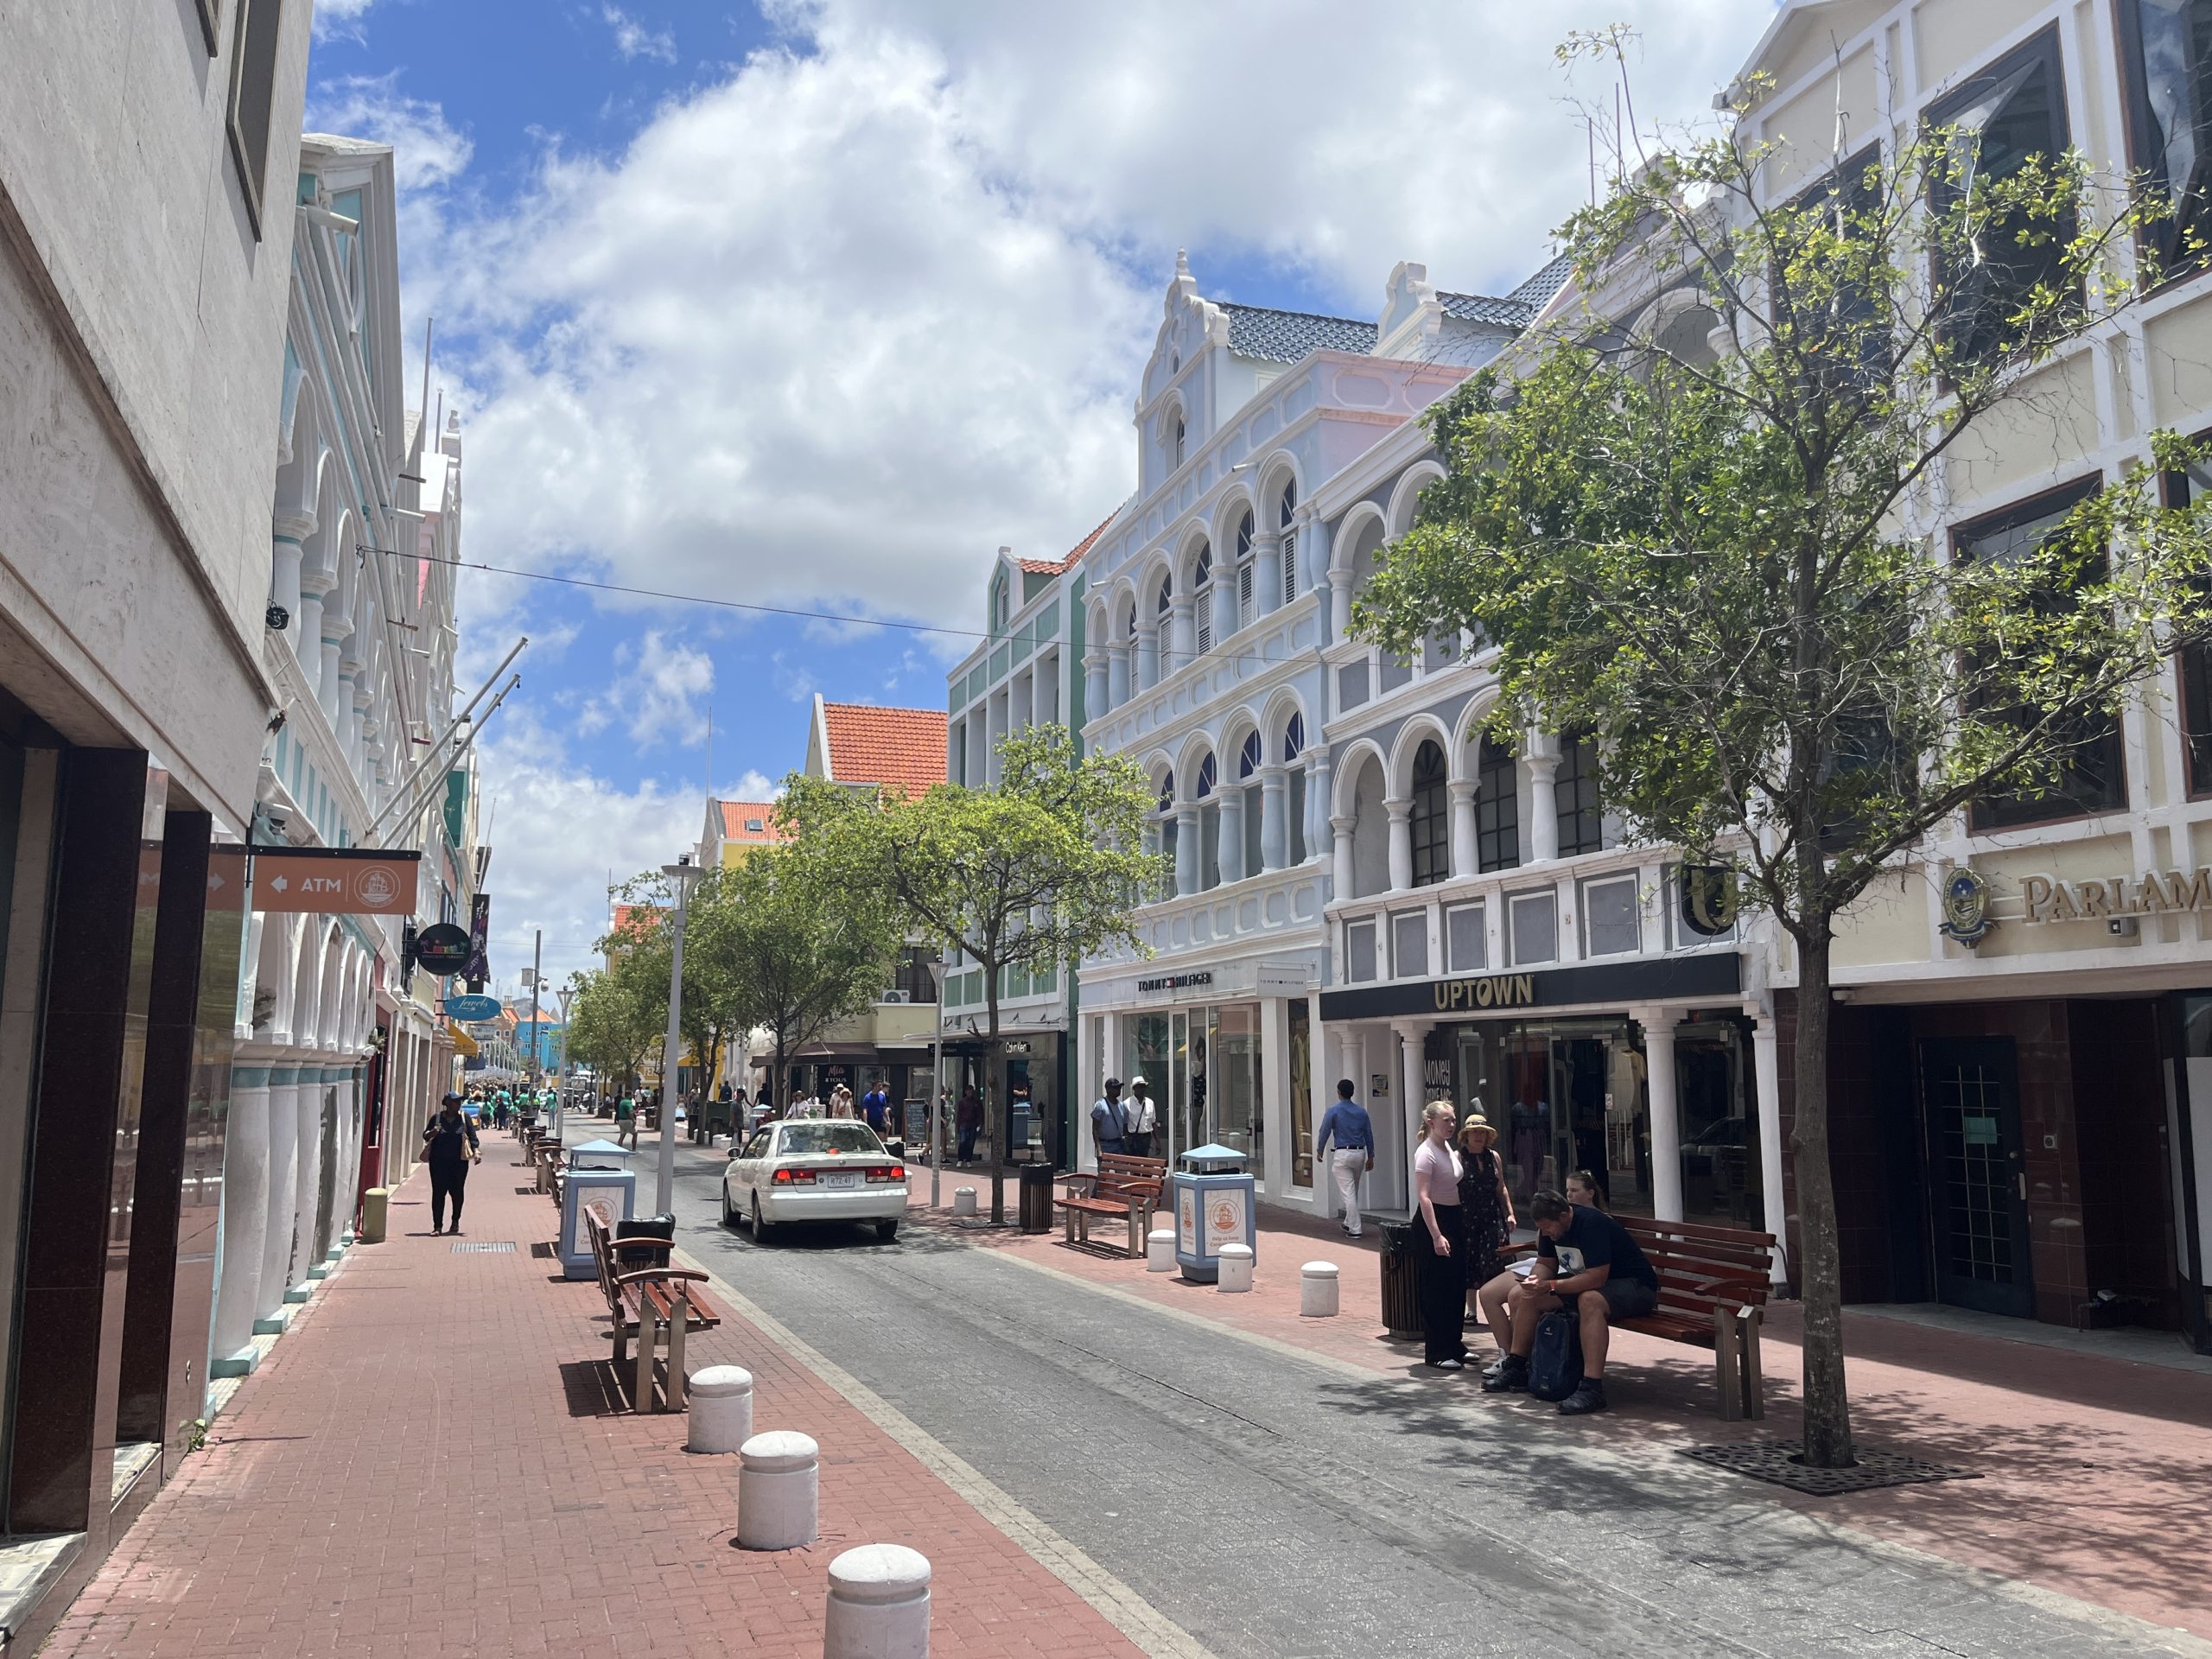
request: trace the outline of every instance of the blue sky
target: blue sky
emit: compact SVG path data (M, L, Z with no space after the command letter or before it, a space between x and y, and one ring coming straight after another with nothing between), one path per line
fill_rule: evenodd
M1638 107L1693 118L1739 65L1772 12L1771 0L1225 0L1198 10L1172 0L763 0L759 6L652 0L319 0L308 127L393 143L402 185L401 262L411 376L419 376L423 318L437 316L434 393L463 421L466 556L513 568L714 598L960 630L976 626L992 551L1057 556L1116 506L1134 481L1130 401L1179 245L1209 296L1371 318L1398 259L1424 259L1439 285L1501 292L1545 259L1547 233L1586 188L1586 136L1571 98L1610 109L1611 82L1564 80L1550 49L1568 29L1643 15L1655 25L1634 69ZM472 574L463 583L465 659L480 678L524 631L524 687L483 739L499 972L508 979L543 928L550 971L582 964L602 921L606 879L662 861L698 835L705 794L761 791L803 760L810 697L943 707L945 671L972 643L960 634L813 623Z

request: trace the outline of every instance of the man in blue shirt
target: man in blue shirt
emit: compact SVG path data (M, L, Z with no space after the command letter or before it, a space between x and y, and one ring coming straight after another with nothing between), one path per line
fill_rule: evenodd
M1344 1214L1339 1226L1351 1237L1360 1237L1362 1231L1357 1186L1362 1175L1374 1167L1374 1135L1370 1115L1353 1097L1356 1091L1351 1079L1341 1079L1337 1085L1338 1099L1325 1114L1315 1137L1314 1155L1319 1160L1323 1147L1333 1143L1331 1166L1335 1185L1342 1200Z
M864 1117L870 1128L880 1136L889 1133L889 1104L887 1093L883 1084L879 1082L862 1098L861 1103Z

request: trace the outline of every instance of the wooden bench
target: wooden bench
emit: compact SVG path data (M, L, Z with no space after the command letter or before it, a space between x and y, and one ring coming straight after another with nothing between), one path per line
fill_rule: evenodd
M1616 1321L1616 1327L1713 1351L1722 1421L1764 1418L1760 1344L1762 1311L1770 1291L1773 1236L1764 1232L1687 1222L1662 1222L1626 1216L1614 1217L1645 1254L1659 1281L1658 1305L1652 1313Z
M1074 1176L1071 1179L1086 1184L1086 1191L1061 1197L1054 1202L1065 1211L1065 1242L1089 1243L1088 1230L1092 1216L1126 1218L1128 1229L1128 1254L1133 1258L1142 1257L1151 1216L1161 1198L1167 1166L1163 1160L1102 1154L1096 1176Z
M616 1240L596 1211L587 1208L584 1215L600 1286L612 1320L613 1358L618 1371L628 1360L628 1344L636 1339L633 1408L641 1414L655 1412L655 1348L664 1347L664 1386L667 1410L684 1409L686 1338L689 1333L716 1327L721 1317L698 1287L709 1275L695 1270L654 1266L625 1271L623 1257L670 1250L670 1242L655 1238Z

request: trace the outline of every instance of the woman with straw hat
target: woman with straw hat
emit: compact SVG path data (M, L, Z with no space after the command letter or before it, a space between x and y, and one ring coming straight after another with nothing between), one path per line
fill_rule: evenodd
M1501 1251L1510 1243L1515 1217L1502 1160L1496 1149L1498 1134L1480 1111L1471 1108L1459 1126L1457 1138L1460 1153L1459 1209L1464 1240L1462 1254L1467 1325L1477 1324L1478 1294L1481 1287L1503 1270Z

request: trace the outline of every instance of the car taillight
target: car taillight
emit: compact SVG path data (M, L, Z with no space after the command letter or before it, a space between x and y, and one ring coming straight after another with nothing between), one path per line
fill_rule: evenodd
M816 1184L816 1176L813 1171L806 1169L795 1170L788 1167L779 1167L774 1172L773 1185Z
M906 1180L906 1171L903 1166L872 1166L866 1170L866 1180L871 1184L896 1184Z

